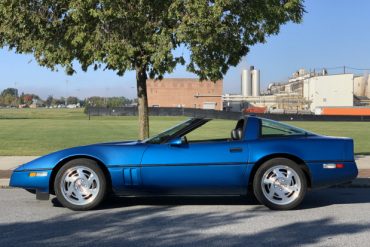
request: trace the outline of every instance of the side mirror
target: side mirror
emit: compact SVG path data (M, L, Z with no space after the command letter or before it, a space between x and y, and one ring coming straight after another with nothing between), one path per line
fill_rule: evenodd
M183 144L183 141L181 137L177 137L169 141L169 145L174 146L178 146Z

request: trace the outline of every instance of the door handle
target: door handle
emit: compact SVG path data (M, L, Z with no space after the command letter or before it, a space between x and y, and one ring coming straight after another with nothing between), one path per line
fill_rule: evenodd
M244 150L240 147L234 147L236 148L231 148L228 150L232 153L238 152L242 152Z

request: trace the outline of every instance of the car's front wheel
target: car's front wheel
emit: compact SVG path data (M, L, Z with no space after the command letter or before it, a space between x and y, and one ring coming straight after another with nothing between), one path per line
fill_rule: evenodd
M302 170L296 163L291 160L283 158L276 158L268 161L261 165L254 176L253 185L254 193L258 200L258 201L271 209L278 210L288 210L297 207L302 201L307 190L307 183L306 178Z
M99 205L103 200L106 194L107 187L106 183L106 179L102 170L95 161L87 159L76 159L68 162L58 171L54 183L54 188L57 198L62 205L73 210L87 210L92 209Z

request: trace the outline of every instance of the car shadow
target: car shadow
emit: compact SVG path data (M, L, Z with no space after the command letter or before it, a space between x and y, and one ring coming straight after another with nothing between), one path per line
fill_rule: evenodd
M273 246L328 245L339 244L331 241L344 235L348 238L352 235L368 231L370 226L366 224L343 222L332 217L325 216L315 219L306 213L304 217L298 217L299 214L293 212L259 211L252 208L245 210L225 210L225 208L211 207L204 210L194 207L190 210L175 209L176 204L197 204L201 202L211 205L228 202L221 198L207 199L191 198L193 199L179 198L177 202L169 206L143 206L87 212L78 212L66 211L60 215L44 220L11 222L0 224L0 237L2 246L123 246L159 246L163 247L196 245L197 246ZM165 198L152 198L140 199L126 198L126 200L110 201L110 205L125 206L130 206L134 204L165 205L171 203ZM229 204L236 205L244 201L243 197Z
M124 207L143 206L170 206L201 205L219 205L236 206L245 205L254 206L260 210L267 209L259 203L254 196L160 196L138 197L120 197L110 196L95 210L104 210ZM345 204L370 203L370 193L368 188L329 188L327 189L315 190L307 192L306 196L301 205L294 210L300 210L324 207L336 204ZM52 202L55 207L62 207L57 198L53 198Z
M343 188L337 187L339 188L330 188L318 190L310 191L306 196L304 200L299 209L306 209L324 207L332 205L349 204L353 204L370 203L370 188Z
M259 205L259 203L254 197L244 196L150 196L130 197L126 197L110 196L95 210L101 210L117 208L125 207L140 206L168 206L199 205L227 205L231 206L244 205ZM55 207L63 207L55 196L51 201Z
M370 152L358 152L356 153L355 154L355 155L359 155L363 156L370 155Z

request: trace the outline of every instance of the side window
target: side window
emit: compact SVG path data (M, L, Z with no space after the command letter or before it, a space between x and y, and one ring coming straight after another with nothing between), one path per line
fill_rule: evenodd
M221 140L219 141L230 139L230 132L235 126L235 120L212 120L199 128L191 132L186 135L188 141L198 141L196 142L203 141L212 140L216 141L217 140Z
M283 136L300 135L305 135L306 133L304 130L297 128L284 124L277 122L265 119L261 119L261 137L279 137Z

